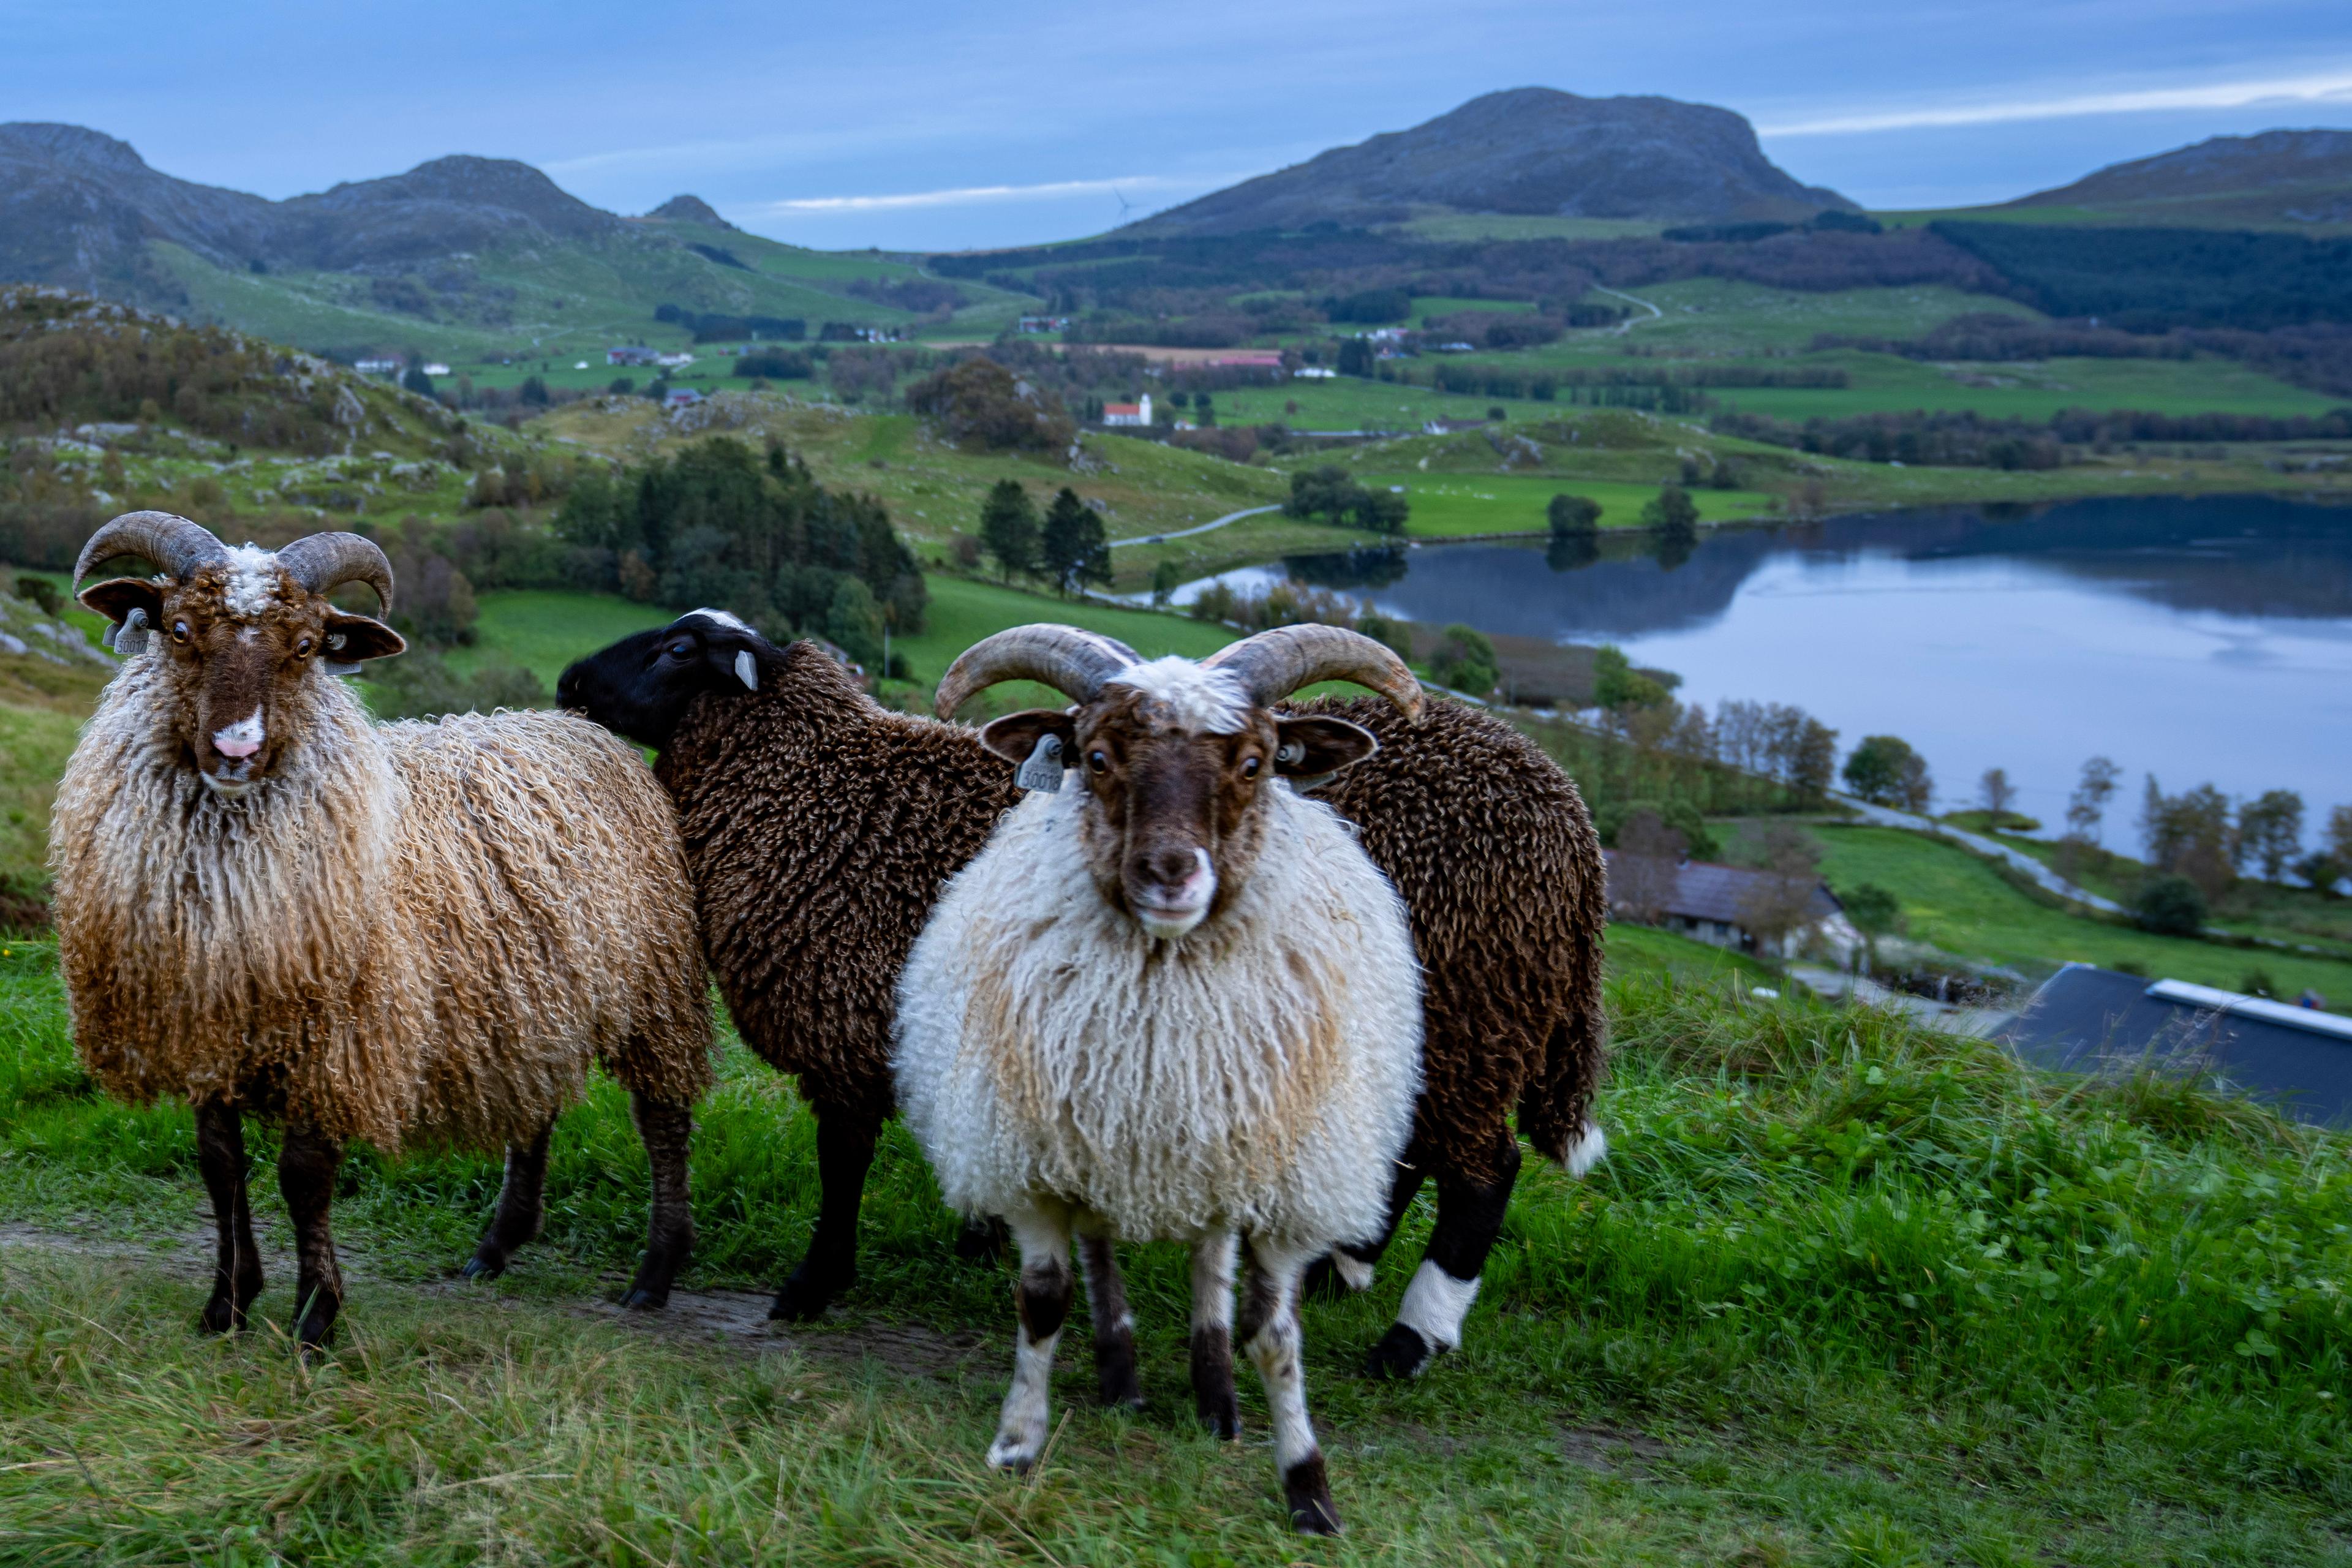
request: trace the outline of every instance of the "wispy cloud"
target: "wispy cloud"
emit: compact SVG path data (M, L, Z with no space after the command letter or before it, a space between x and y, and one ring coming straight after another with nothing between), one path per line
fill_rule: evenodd
M1143 175L1032 184L971 186L908 193L792 198L749 205L740 210L782 216L971 205L1002 201L1046 199L1072 195L1214 189L1247 175L1208 174L1196 175Z
M2352 71L2339 70L2326 74L2050 97L1843 115L1759 126L1759 134L1780 137L1820 136L2150 111L2241 108L2263 104L2352 103Z

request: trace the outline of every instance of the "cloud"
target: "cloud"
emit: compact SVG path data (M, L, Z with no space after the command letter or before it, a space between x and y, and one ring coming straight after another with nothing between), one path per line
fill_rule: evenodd
M2233 109L2270 103L2352 103L2352 70L2329 74L2098 93L1839 116L1758 126L1759 135L1777 137L1824 136L1907 129L1961 126L2072 117L2184 110Z
M781 199L746 205L739 210L772 216L806 216L904 209L961 206L1009 200L1034 200L1076 195L1214 188L1248 176L1229 174L1206 174L1191 176L1145 175L1019 184L982 185L909 193Z

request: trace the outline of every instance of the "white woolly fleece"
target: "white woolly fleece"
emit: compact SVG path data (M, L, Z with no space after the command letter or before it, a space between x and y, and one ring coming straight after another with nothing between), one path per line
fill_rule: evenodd
M248 620L259 617L278 596L285 577L275 552L248 544L228 550L230 573L223 605L233 616Z
M1216 734L1234 734L1245 724L1251 701L1237 679L1227 670L1207 668L1181 656L1169 656L1129 667L1108 678L1110 682L1132 687L1170 707L1175 722L1185 728Z
M1402 900L1328 807L1276 786L1263 797L1273 816L1262 857L1227 910L1177 942L1156 942L1098 893L1079 845L1083 791L1033 795L1006 816L983 852L949 884L899 978L895 1067L901 1113L932 1162L948 1202L968 1213L1008 1214L1037 1193L1076 1204L1104 1217L1122 1237L1189 1239L1214 1226L1320 1249L1380 1230L1395 1160L1409 1137L1420 1078L1420 976Z

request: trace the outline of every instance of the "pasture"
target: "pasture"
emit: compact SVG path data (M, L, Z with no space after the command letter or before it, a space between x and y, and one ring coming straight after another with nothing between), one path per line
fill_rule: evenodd
M1553 495L1567 494L1588 498L1601 504L1600 526L1607 530L1642 527L1642 509L1658 494L1657 485L1516 475L1459 475L1409 472L1359 474L1358 482L1372 487L1402 486L1412 509L1406 530L1408 538L1455 538L1511 532L1543 534L1549 528L1546 508ZM1703 522L1718 522L1769 516L1776 498L1756 490L1691 489Z
M1025 1479L980 1464L1011 1360L1011 1273L952 1258L953 1224L903 1131L887 1133L866 1201L864 1280L824 1322L783 1331L761 1322L766 1289L804 1243L814 1200L812 1121L784 1083L730 1039L694 1142L699 1256L667 1319L625 1318L604 1304L631 1266L646 1174L622 1096L605 1082L556 1131L546 1237L492 1286L451 1278L497 1190L496 1165L469 1156L353 1157L336 1212L352 1282L337 1353L306 1369L288 1351L286 1226L266 1179L255 1186L271 1280L256 1330L231 1341L195 1333L206 1221L186 1110L96 1100L72 1061L50 948L16 942L0 956L0 1533L12 1562L1177 1563L2340 1563L2348 1482L2345 1205L2352 1178L2344 1142L2160 1083L2071 1089L1895 1019L1748 998L1738 961L1646 931L1613 942L1617 1068L1600 1102L1613 1155L1582 1185L1530 1164L1460 1350L1411 1385L1366 1383L1354 1368L1385 1324L1429 1222L1425 1195L1371 1293L1307 1309L1308 1379L1349 1536L1327 1547L1287 1536L1262 1456L1266 1415L1245 1377L1240 1448L1193 1431L1183 1384L1183 1258L1164 1246L1129 1250L1148 1408L1135 1415L1096 1409L1083 1346L1060 1358L1055 1445Z

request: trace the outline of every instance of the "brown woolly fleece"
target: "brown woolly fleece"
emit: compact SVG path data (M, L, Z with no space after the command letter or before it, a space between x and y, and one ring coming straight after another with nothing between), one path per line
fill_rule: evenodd
M669 804L631 747L572 715L511 712L376 727L338 679L314 669L280 713L293 737L270 779L240 801L217 798L200 784L173 728L173 683L162 654L131 658L108 689L60 783L52 826L57 926L77 1047L85 1066L107 1090L141 1102L165 1096L239 1106L333 1138L360 1137L387 1151L420 1139L487 1148L528 1142L581 1092L593 1057L635 1092L689 1105L709 1082L709 1018L688 886Z
M1534 742L1503 720L1460 703L1433 698L1418 724L1379 699L1321 699L1283 705L1282 712L1335 715L1372 731L1381 749L1312 793L1360 826L1361 845L1403 898L1424 973L1423 1090L1417 1110L1414 1148L1481 1184L1496 1182L1511 1164L1508 1111L1517 1104L1519 1131L1545 1156L1561 1162L1580 1132L1605 1062L1606 1026L1601 994L1606 884L1600 845L1574 782Z
M891 1036L898 976L947 880L977 855L1003 815L1020 800L1012 768L982 748L975 731L881 709L815 644L796 640L780 650L781 669L762 676L759 691L696 697L656 768L677 803L710 966L743 1039L774 1068L801 1077L803 1092L876 1126L892 1113Z
M895 983L946 881L973 858L1020 795L1012 767L982 748L976 731L882 710L814 644L793 642L757 691L697 696L656 769L677 804L711 968L745 1040L772 1066L802 1076L803 1093L879 1123L894 1107L890 1064ZM1324 700L1279 706L1277 711L1339 715L1374 732L1383 749L1313 793L1361 826L1363 846L1404 898L1425 975L1424 1087L1414 1135L1433 1161L1485 1184L1499 1178L1516 1103L1522 1131L1541 1152L1558 1161L1579 1134L1601 1070L1606 1038L1600 993L1604 900L1601 849L1573 781L1537 746L1506 721L1461 704L1434 700L1417 726L1383 700Z

